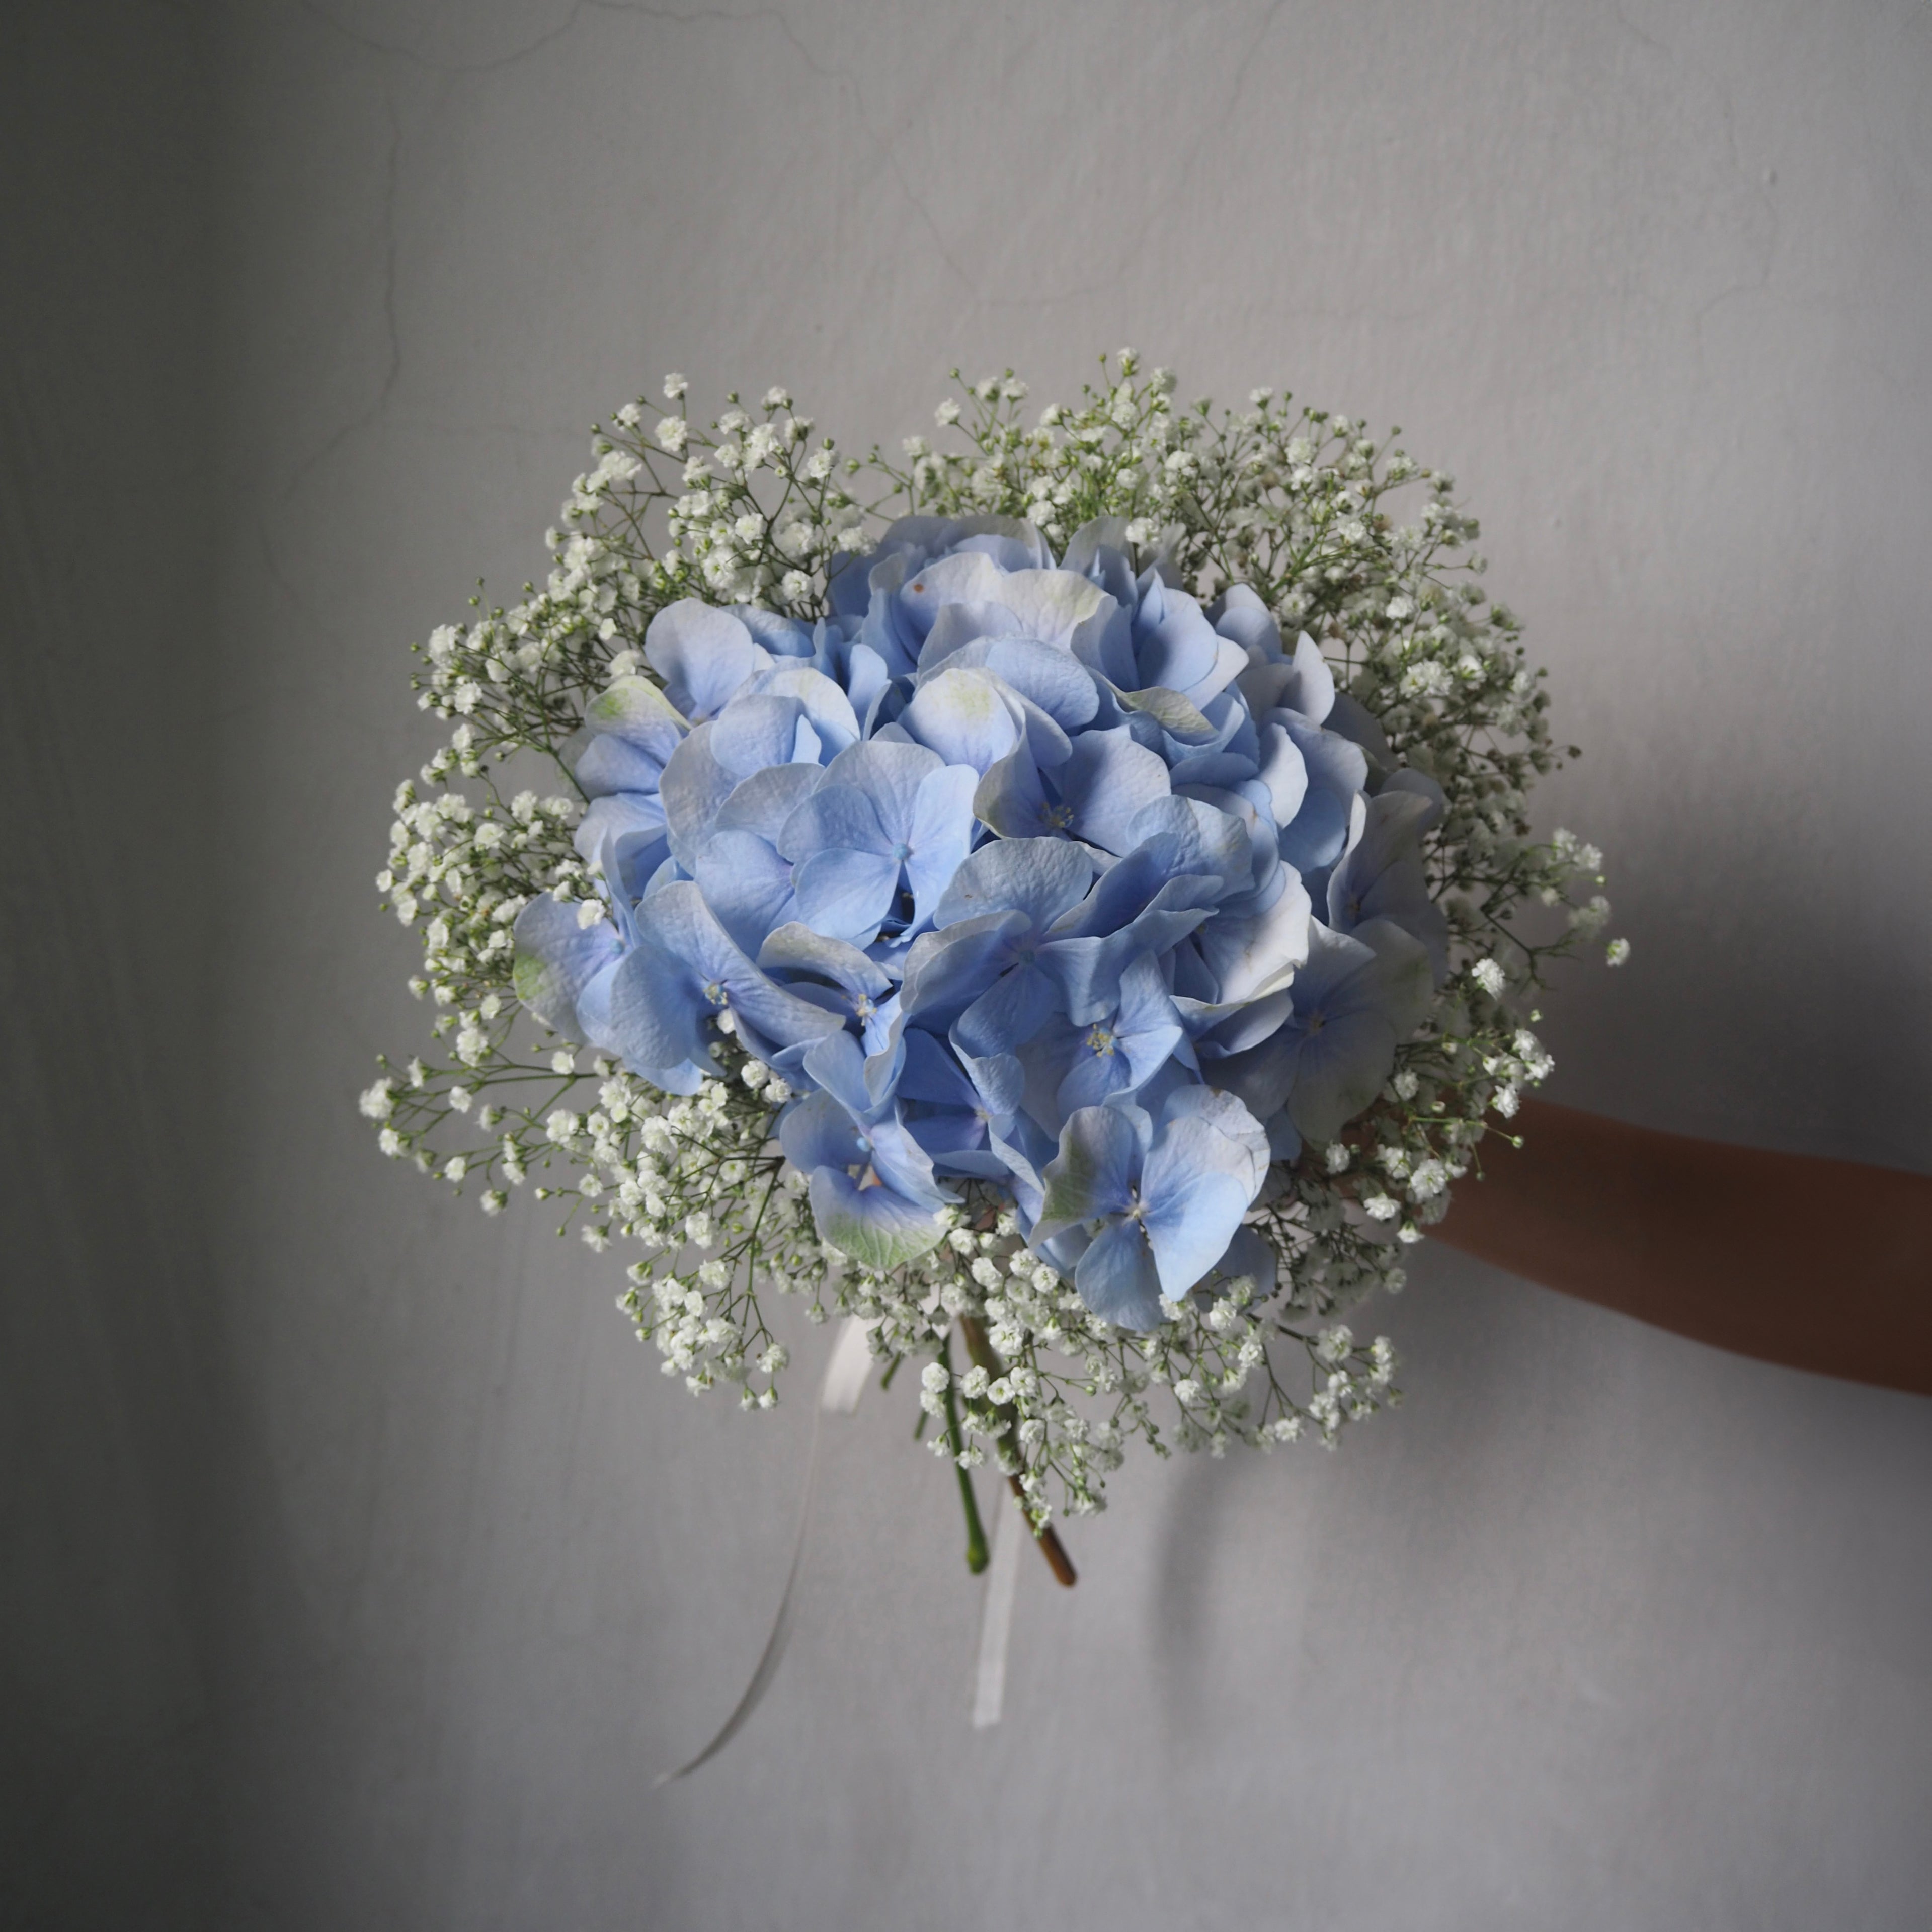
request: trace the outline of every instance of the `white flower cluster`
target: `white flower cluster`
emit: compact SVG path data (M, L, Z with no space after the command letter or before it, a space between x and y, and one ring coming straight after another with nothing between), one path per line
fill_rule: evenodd
M934 412L941 442L909 437L901 462L842 458L779 387L748 409L735 396L708 429L688 418L683 379L618 412L548 536L553 568L520 604L438 630L422 648L418 703L453 728L416 781L399 788L381 894L424 948L412 990L432 1004L445 1059L391 1066L361 1099L382 1148L497 1212L526 1180L592 1248L638 1244L620 1305L692 1392L735 1387L745 1407L770 1407L788 1353L765 1318L770 1295L800 1297L814 1321L842 1312L866 1318L887 1382L906 1358L920 1363L920 1426L934 1449L969 1471L990 1460L1018 1484L1036 1522L1104 1507L1105 1479L1136 1437L1158 1450L1319 1440L1399 1400L1387 1339L1360 1342L1334 1318L1376 1287L1401 1288L1404 1250L1442 1215L1483 1140L1551 1070L1531 1002L1551 959L1600 937L1608 920L1599 852L1565 831L1538 842L1526 815L1529 787L1556 763L1540 675L1526 663L1516 619L1483 595L1475 523L1454 506L1452 481L1367 436L1364 425L1256 390L1242 412L1177 407L1172 377L1123 352L1082 401L1022 418L1027 388L1009 373L964 387ZM825 1247L773 1132L790 1090L722 1026L711 1050L716 1076L689 1097L669 1096L603 1058L550 1036L518 1048L511 925L539 893L603 917L602 884L572 842L584 804L560 753L612 679L638 672L650 618L678 598L758 604L810 621L826 611L827 566L905 512L1024 517L1052 544L1096 517L1117 518L1142 566L1159 557L1202 595L1246 582L1291 631L1307 631L1383 736L1371 754L1433 779L1447 806L1426 847L1431 890L1450 922L1451 971L1376 1104L1333 1142L1276 1170L1250 1220L1278 1260L1274 1280L1210 1278L1148 1335L1112 1328L1022 1241L1009 1203L986 1184L964 1182L941 1245L887 1276ZM1406 523L1384 506L1404 485L1421 500Z

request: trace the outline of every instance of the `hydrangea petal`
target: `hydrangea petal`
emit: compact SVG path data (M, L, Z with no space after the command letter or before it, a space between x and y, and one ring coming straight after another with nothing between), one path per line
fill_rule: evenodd
M808 1174L824 1166L842 1169L861 1164L865 1156L860 1131L847 1109L830 1094L820 1092L807 1095L789 1106L779 1120L778 1132L782 1150L794 1168Z
M985 668L1042 712L1064 730L1071 733L1089 724L1096 715L1100 700L1092 676L1066 649L1025 639L998 639L973 648L968 656L982 658Z
M808 1196L820 1239L855 1262L881 1272L899 1267L934 1247L945 1233L945 1224L937 1210L904 1199L882 1184L859 1187L843 1171L825 1166L812 1172Z
M1043 838L1001 839L982 847L962 864L934 913L934 926L942 928L994 911L1021 911L1034 931L1042 933L1083 900L1094 875L1094 862L1081 850L1060 839Z
M823 772L809 764L784 764L754 772L738 784L714 816L715 830L752 832L777 849L789 817L823 782Z
M1022 734L1021 727L998 681L984 673L948 668L920 683L900 722L918 742L934 751L949 764L971 766L976 776L1011 751Z
M746 688L748 694L772 696L795 700L812 724L830 756L858 742L862 734L855 702L832 678L808 664L781 663L754 677Z
M792 868L766 840L752 832L724 830L713 832L699 854L694 875L704 898L734 943L748 956L756 956L770 933L798 916Z
M1223 1252L1253 1198L1239 1170L1247 1154L1199 1118L1184 1118L1170 1124L1147 1157L1142 1180L1144 1223L1166 1299L1178 1300L1201 1280Z
M1046 1198L1034 1234L1035 1241L1050 1238L1060 1228L1127 1211L1132 1204L1132 1192L1151 1134L1151 1124L1144 1112L1130 1106L1101 1106L1081 1109L1069 1118L1061 1130L1058 1154L1045 1170Z
M849 848L832 848L813 853L796 866L793 878L799 914L803 922L819 932L861 945L871 943L894 904L901 874L901 862L893 856Z
M1069 826L1078 837L1115 855L1124 854L1138 842L1132 828L1142 809L1169 795L1168 769L1158 754L1136 744L1125 726L1085 733L1077 740L1058 781L1069 814Z
M770 933L757 956L758 964L766 969L814 974L843 988L848 995L879 1002L888 996L892 981L883 969L862 951L847 942L818 933L800 922L782 925Z
M799 724L805 716L803 707L795 698L768 694L740 696L728 706L712 724L709 746L713 758L736 778L741 781L764 769L792 762L800 739Z
M662 680L665 698L674 707L694 724L716 716L754 673L770 665L770 655L755 643L744 623L730 613L689 598L668 604L653 617L646 632L645 658Z
M1199 928L1193 936L1202 958L1216 979L1217 1000L1231 1004L1262 998L1286 986L1309 956L1311 909L1308 895L1297 874L1283 867L1282 890L1268 909L1252 915L1234 916L1226 910Z
M1024 914L997 911L920 935L908 952L901 996L902 1017L908 1022L917 1016L922 1024L940 1031L948 1028L1012 962L1013 946L1028 929Z
M1033 1038L1052 1016L1060 1002L1057 982L1035 964L1027 962L1006 972L962 1014L952 1030L966 1052L980 1057L1011 1052Z
M512 983L519 1000L544 1025L570 1038L578 1035L577 1000L587 983L620 956L622 948L613 926L601 920L586 930L580 923L578 904L562 904L545 894L530 900L518 914L513 933Z
M1049 796L1030 748L1023 742L988 769L974 792L971 808L976 817L1004 839L1051 836L1066 830L1070 817Z
M1082 1300L1096 1317L1134 1332L1146 1332L1160 1326L1163 1318L1162 1276L1146 1232L1137 1221L1120 1220L1107 1228L1088 1246L1074 1268L1074 1284Z
M888 742L876 737L838 754L827 768L826 784L854 788L862 793L874 805L880 825L891 841L903 840L908 836L920 783L944 762L933 751L914 743Z
M694 863L698 853L738 780L714 758L710 749L710 725L698 726L680 745L666 766L660 782L671 850L687 867Z
M920 785L907 840L906 878L913 892L917 924L928 923L968 854L973 832L974 796L978 776L970 766L950 764L925 777Z
M628 1060L645 1066L673 1066L687 1061L701 1065L710 1064L709 1042L704 1029L706 1016L719 1008L706 1000L691 968L646 943L627 952L610 983L608 1021L612 1045Z
M568 766L580 790L591 800L622 793L652 794L658 790L664 761L620 736L592 736L578 748L566 746L563 761Z

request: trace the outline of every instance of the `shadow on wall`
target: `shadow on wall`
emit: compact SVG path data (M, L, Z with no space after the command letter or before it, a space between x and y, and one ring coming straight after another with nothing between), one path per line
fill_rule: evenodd
M213 1581L230 1401L220 1370L202 1210L212 1120L205 1055L210 1036L213 578L206 350L212 318L206 55L192 20L164 8L116 10L111 27L88 10L41 4L12 8L0 90L0 189L7 257L0 299L0 432L6 454L0 562L8 617L7 698L0 711L6 945L0 951L0 1024L8 1100L0 1115L6 1258L0 1301L0 1503L7 1564L0 1594L0 1919L10 1927L207 1927L216 1893Z

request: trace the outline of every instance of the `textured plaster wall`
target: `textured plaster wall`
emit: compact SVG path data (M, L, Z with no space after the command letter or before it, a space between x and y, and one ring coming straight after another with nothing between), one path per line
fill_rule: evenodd
M1408 1405L1340 1450L1125 1471L1106 1519L1072 1532L1079 1589L1023 1570L1006 1722L966 1726L976 1610L945 1471L913 1448L904 1390L828 1428L826 1490L792 1653L767 1704L725 1756L668 1794L648 1784L706 1736L742 1686L781 1582L808 1419L802 1402L756 1422L666 1384L611 1308L616 1268L551 1238L527 1204L495 1225L377 1160L352 1105L374 1048L416 1041L405 942L372 907L392 785L430 742L404 691L407 640L542 567L538 538L599 415L676 366L702 395L782 380L850 442L922 427L947 368L1020 368L1043 401L1124 340L1223 397L1265 380L1404 430L1483 513L1493 586L1525 614L1582 763L1547 785L1541 808L1606 845L1630 967L1574 974L1550 1006L1558 1097L1662 1126L1922 1168L1932 1163L1925 962L1932 934L1932 674L1923 583L1932 480L1932 14L1904 4L1442 4L671 7L256 0L214 15L200 71L220 106L214 397L218 667L186 658L220 796L218 885L172 928L206 947L218 1003L218 1138L205 1163L220 1336L206 1348L216 1471L177 1484L214 1522L196 1564L199 1670L220 1775L204 1805L231 1922L280 1928L1716 1927L1918 1926L1932 1871L1932 1404L1729 1359L1426 1250L1406 1296L1374 1312L1406 1354ZM202 866L170 848L177 894Z

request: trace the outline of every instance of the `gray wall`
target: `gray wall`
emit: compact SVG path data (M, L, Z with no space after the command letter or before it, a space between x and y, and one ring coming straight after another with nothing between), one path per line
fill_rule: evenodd
M179 10L134 4L9 8L0 71L0 1924L19 1927L206 1926L213 1906L212 1601L227 1588L218 1511L220 1349L200 1210L213 1067L213 908L236 892L232 868L218 884L211 777L221 694L213 623L212 426L206 347L213 304L206 46Z
M1906 6L1419 4L721 8L260 0L199 20L155 8L46 8L14 90L8 189L51 292L8 297L35 362L10 360L9 563L43 589L12 617L34 706L7 713L26 850L9 853L9 1008L31 1098L5 1166L25 1204L8 1279L8 1594L20 1917L50 1925L223 1922L279 1928L1216 1926L1916 1927L1932 1871L1932 1404L1731 1360L1426 1250L1408 1294L1377 1313L1406 1354L1408 1405L1340 1450L1124 1472L1110 1515L1071 1535L1084 1580L1070 1596L1023 1570L1006 1723L966 1726L976 1609L944 1470L911 1447L904 1390L830 1428L826 1496L792 1654L766 1706L724 1758L665 1795L648 1782L706 1736L743 1683L782 1576L806 1407L752 1421L667 1385L610 1307L617 1274L519 1210L494 1225L378 1160L352 1105L374 1048L413 1044L405 942L373 905L392 784L429 742L405 693L406 640L529 573L592 420L674 366L704 394L782 380L850 442L921 427L947 368L1021 368L1044 400L1124 340L1225 397L1265 380L1386 423L1460 477L1586 759L1548 786L1542 809L1606 845L1630 967L1574 974L1550 1010L1560 1098L1666 1127L1926 1168L1931 687L1924 577L1932 452L1932 16Z

